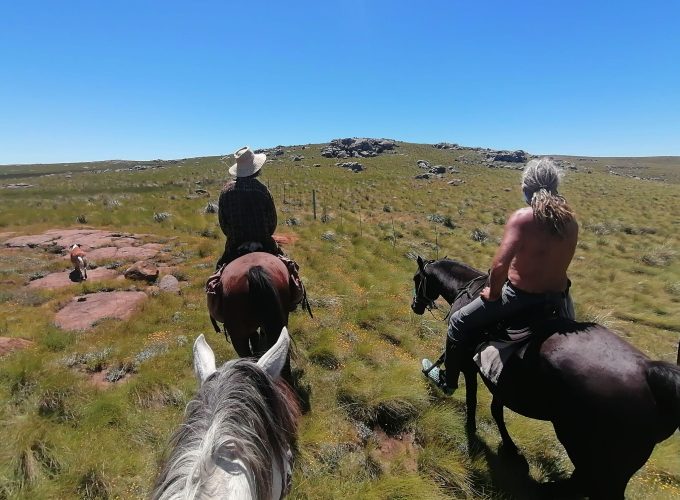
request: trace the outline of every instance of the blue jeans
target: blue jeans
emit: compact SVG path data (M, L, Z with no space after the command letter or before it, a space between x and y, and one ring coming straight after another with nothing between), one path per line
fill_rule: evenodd
M573 306L568 290L560 293L546 293L536 294L525 292L513 286L510 282L506 282L503 287L500 299L495 301L485 301L479 297L453 313L449 321L448 338L456 346L461 346L469 348L473 347L483 332L490 327L500 322L511 318L521 311L538 306L542 306L548 303L554 303L559 312L559 316L574 319Z

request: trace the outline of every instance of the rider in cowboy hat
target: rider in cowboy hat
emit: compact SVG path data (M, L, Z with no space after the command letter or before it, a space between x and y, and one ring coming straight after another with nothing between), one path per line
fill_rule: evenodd
M227 239L224 252L217 264L217 268L232 261L246 251L242 246L253 243L263 246L259 250L280 256L282 251L272 237L277 225L277 214L272 196L266 186L257 179L266 160L266 154L255 154L248 146L238 149L234 155L236 162L229 170L230 174L236 178L224 186L219 199L218 215L220 226Z

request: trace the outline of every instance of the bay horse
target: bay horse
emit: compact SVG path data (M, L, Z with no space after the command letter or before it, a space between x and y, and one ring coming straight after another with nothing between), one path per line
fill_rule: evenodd
M246 357L259 356L275 343L283 327L288 325L288 317L291 305L291 293L289 285L289 273L284 263L276 256L263 252L252 252L235 259L224 268L213 293L208 292L207 305L212 323L218 333L221 332L215 322L223 323L227 340L231 339L234 348L239 356Z
M540 322L523 359L513 355L505 366L496 386L479 373L492 395L491 412L501 434L503 451L517 455L517 449L504 424L503 408L507 407L526 417L552 422L557 437L564 447L574 466L574 471L569 482L571 487L593 498L622 499L630 478L649 458L656 444L670 437L680 427L680 367L661 361L654 361L611 331L600 325L559 318ZM484 279L485 274L469 266L453 260L424 261L418 256L418 270L414 276L415 293L411 307L416 314L423 314L440 295L451 305L472 280ZM476 425L477 364L466 355L462 368L466 384L467 429L474 434Z
M185 421L172 437L173 449L157 480L151 496L153 500L218 499L237 499L279 500L287 494L292 468L292 460L296 447L297 424L300 413L296 397L280 376L287 359L290 340L287 330L283 328L277 341L257 362L249 359L234 359L216 369L214 353L201 334L196 340L193 347L194 370L199 382L199 394L187 405Z

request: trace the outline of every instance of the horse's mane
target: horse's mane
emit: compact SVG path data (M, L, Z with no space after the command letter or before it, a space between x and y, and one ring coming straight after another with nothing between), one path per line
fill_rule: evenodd
M172 437L173 450L158 478L152 495L153 499L195 498L208 483L219 457L238 458L250 473L249 481L252 485L255 498L267 498L271 495L273 465L277 465L285 480L285 464L284 459L289 451L294 451L299 410L296 398L285 382L281 381L274 382L255 362L239 359L227 363L204 382L198 394L187 406L185 421Z
M452 275L456 275L459 279L467 281L476 278L485 274L487 274L474 268L464 263L451 259L445 258L437 261L433 261L432 264L439 264L441 268L445 269L445 275L439 277L443 279L450 279Z

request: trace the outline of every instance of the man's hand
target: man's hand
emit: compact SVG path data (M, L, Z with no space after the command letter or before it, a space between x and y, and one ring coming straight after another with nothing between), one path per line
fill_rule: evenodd
M481 298L485 301L492 302L497 301L500 297L500 295L494 296L491 295L491 291L490 287L486 286L482 291L480 295Z

